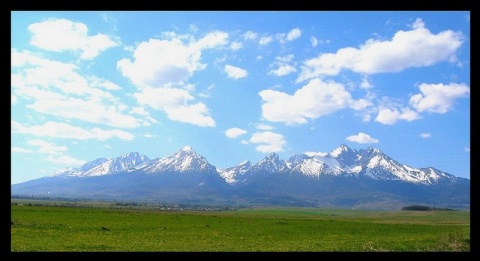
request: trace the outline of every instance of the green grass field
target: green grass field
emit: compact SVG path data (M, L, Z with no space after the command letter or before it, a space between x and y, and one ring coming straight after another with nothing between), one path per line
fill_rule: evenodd
M157 252L163 251L174 252L297 252L425 252L470 252L470 212L464 211L376 211L306 208L273 208L241 209L233 211L162 211L149 208L112 208L106 202L78 207L53 205L11 204L11 252L35 251L102 252L126 251Z

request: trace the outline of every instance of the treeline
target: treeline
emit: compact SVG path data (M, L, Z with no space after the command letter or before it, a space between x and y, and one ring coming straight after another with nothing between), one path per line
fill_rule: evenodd
M413 205L411 206L407 206L402 208L402 210L406 210L421 211L435 211L433 210L442 211L455 211L454 209L446 208L440 208L425 206L417 205Z

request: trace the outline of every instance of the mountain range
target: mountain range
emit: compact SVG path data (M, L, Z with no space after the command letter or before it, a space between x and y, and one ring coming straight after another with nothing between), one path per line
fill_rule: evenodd
M470 180L452 175L432 167L416 168L399 163L376 148L354 150L343 144L329 153L295 154L285 161L275 153L271 153L254 165L250 160L225 169L216 168L189 146L184 147L171 156L161 158L151 159L137 152L132 152L113 159L101 158L88 162L78 168L68 168L58 171L51 176L11 185L11 195L61 197L112 200L124 200L198 204L227 204L305 206L376 209L398 209L407 204L426 204L441 207L470 209Z

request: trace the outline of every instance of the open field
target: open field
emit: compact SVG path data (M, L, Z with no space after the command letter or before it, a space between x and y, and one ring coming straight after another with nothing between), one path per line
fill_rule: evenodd
M340 252L393 252L470 252L470 212L464 211L377 211L307 208L250 208L222 211L160 210L153 207L124 207L107 203L64 203L34 204L12 200L11 213L11 252L38 251L67 251L71 252L86 251L92 252L107 251L149 252L153 251L184 252L198 251L205 252Z

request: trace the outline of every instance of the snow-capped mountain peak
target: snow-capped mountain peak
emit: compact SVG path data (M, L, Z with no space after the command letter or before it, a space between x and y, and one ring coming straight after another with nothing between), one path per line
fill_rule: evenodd
M171 172L199 172L206 171L210 173L216 172L216 168L210 164L204 157L198 154L189 146L186 146L181 149L171 156L169 156L155 160L150 164L146 165L143 169L146 173Z

